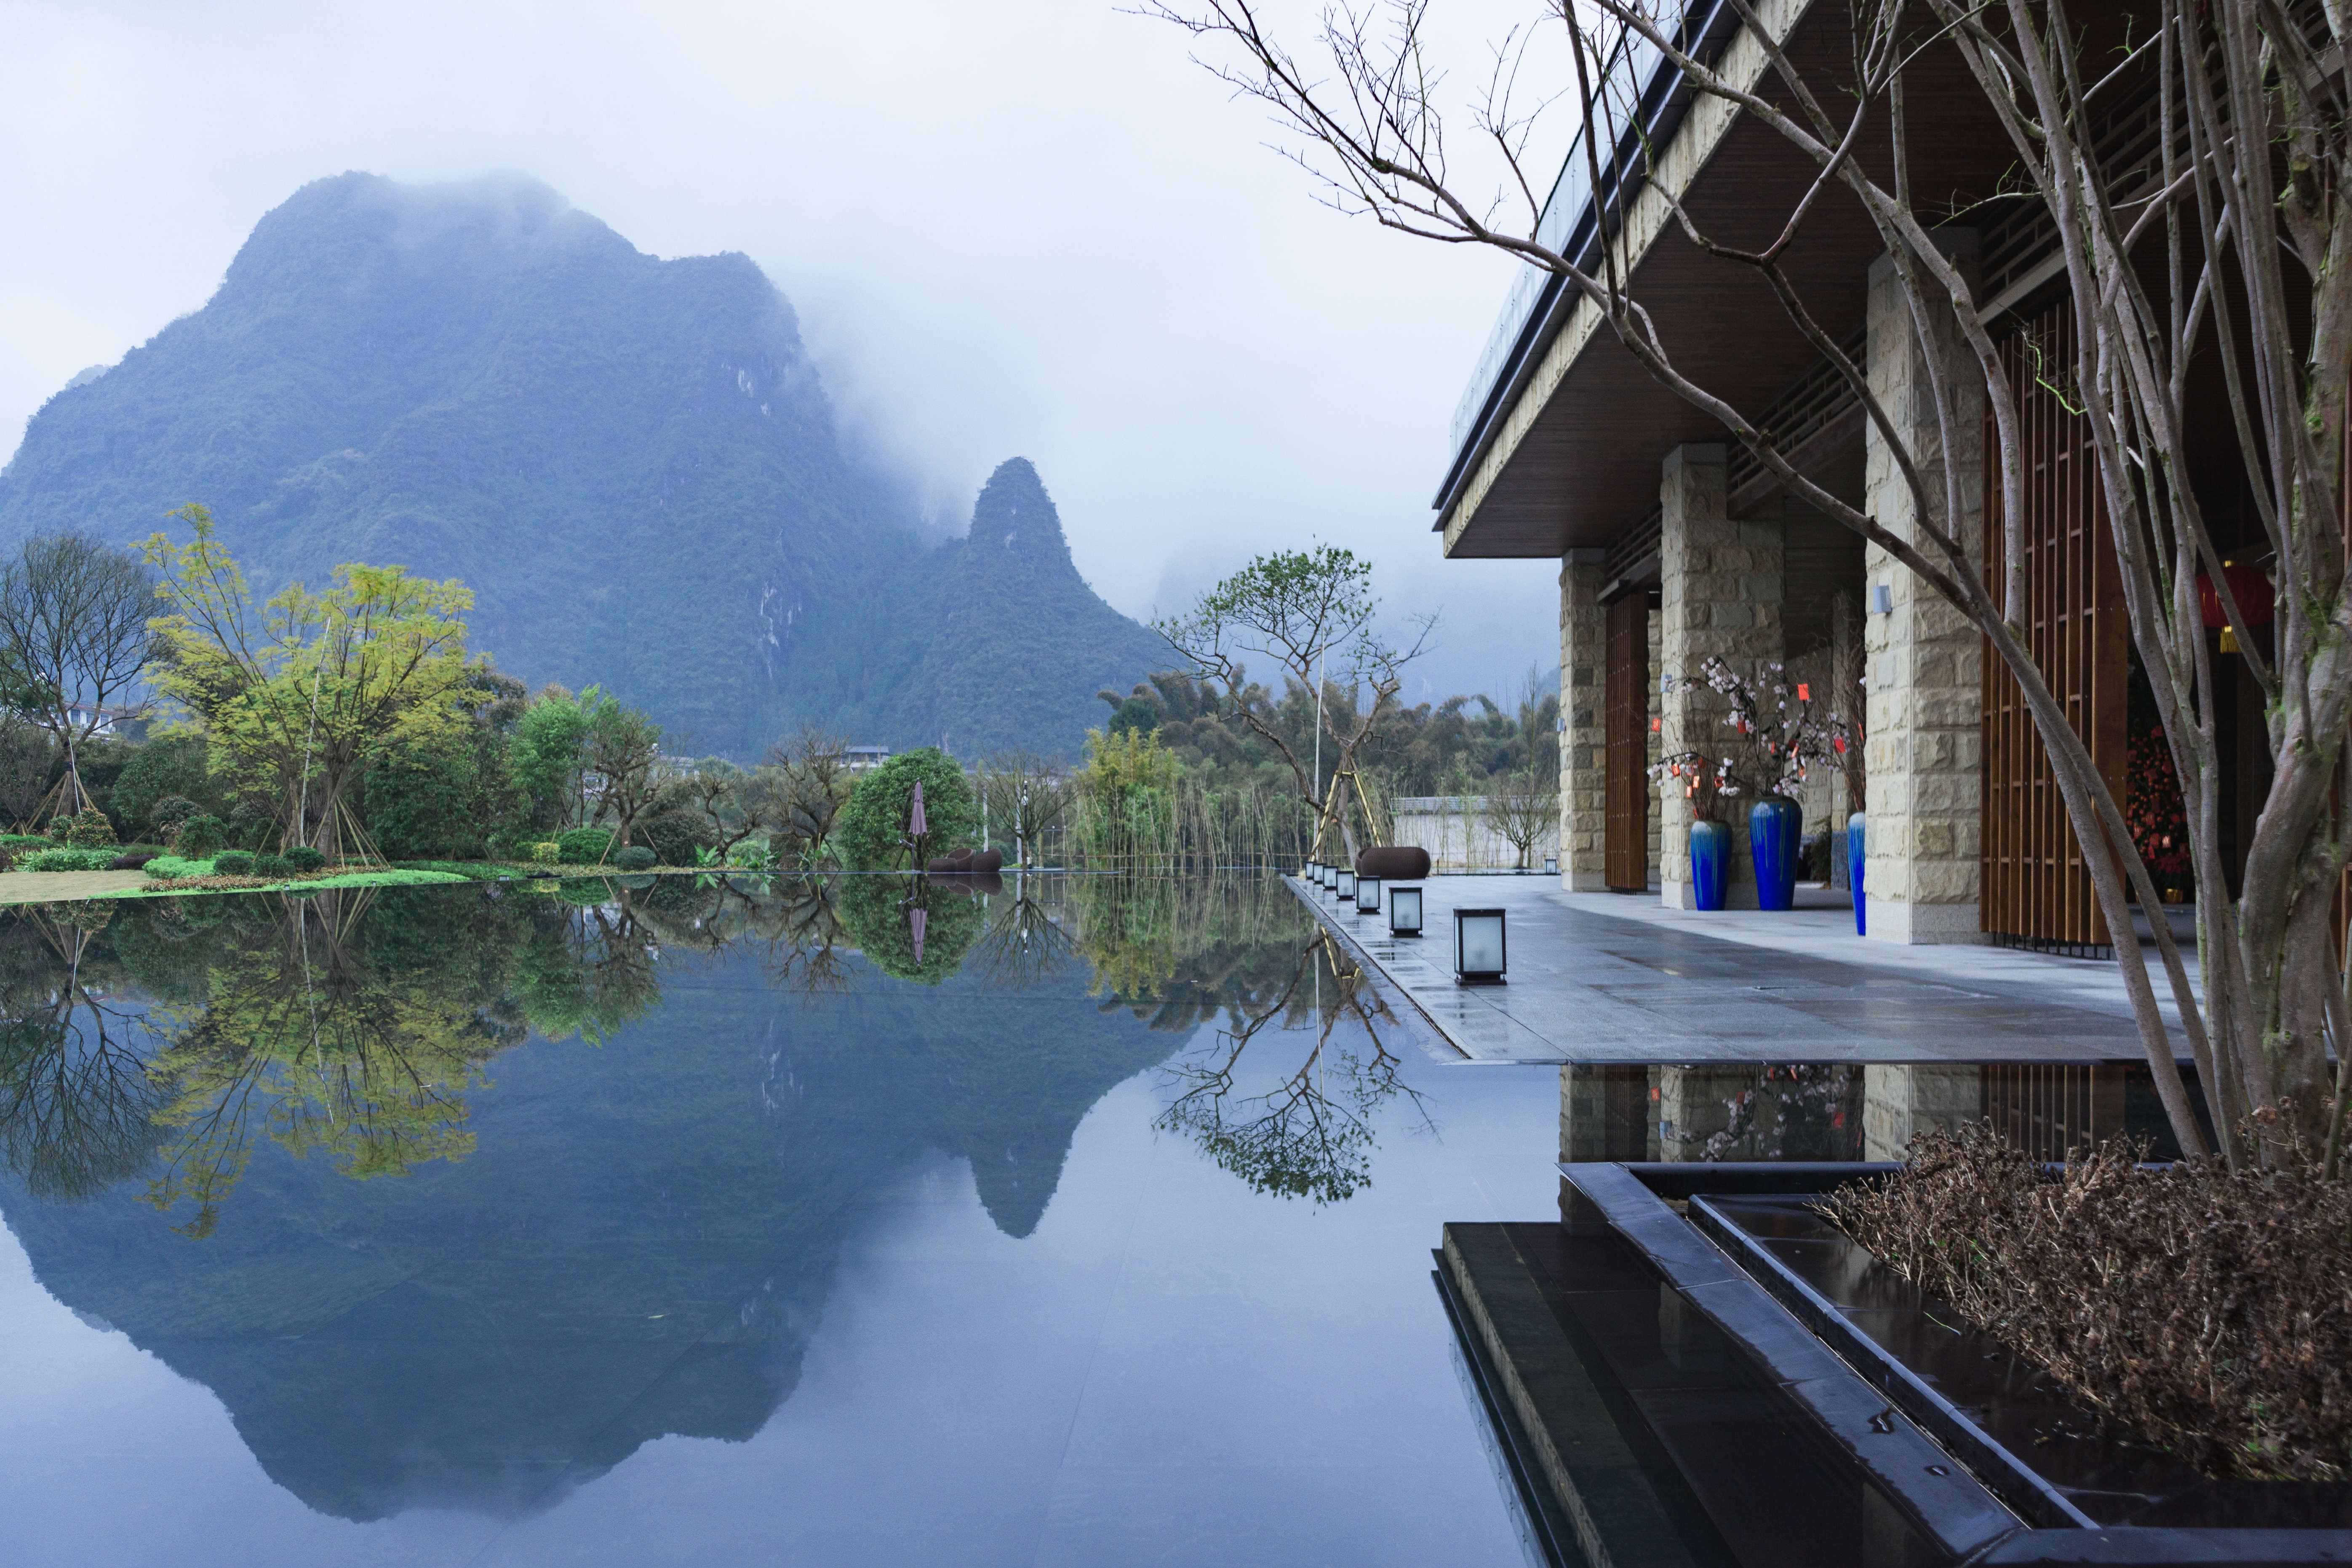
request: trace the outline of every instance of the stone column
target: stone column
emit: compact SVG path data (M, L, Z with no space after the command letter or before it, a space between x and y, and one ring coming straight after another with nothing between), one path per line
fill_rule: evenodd
M1559 575L1560 710L1559 868L1562 887L1570 891L1605 889L1605 680L1607 652L1607 613L1598 600L1603 586L1602 550L1580 549L1566 552Z
M1864 1068L1864 1142L1865 1161L1900 1161L1914 1135L1931 1131L1950 1130L1981 1116L1981 1068L1972 1066L1869 1066Z
M1655 676L1673 675L1677 688L1661 699L1663 753L1706 749L1720 740L1719 700L1690 683L1710 656L1720 657L1745 675L1782 656L1784 531L1779 519L1735 521L1728 517L1725 446L1691 443L1667 454L1662 481L1660 655ZM1677 781L1661 785L1659 859L1663 902L1669 907L1695 908L1688 852L1692 808ZM1727 803L1725 818L1734 832L1727 907L1754 909L1758 900L1741 807Z
M1958 611L1875 545L1867 548L1864 644L1867 658L1868 847L1864 879L1870 937L1908 943L1979 942L1982 637ZM1928 343L1923 344L1888 259L1881 258L1869 272L1867 366L1872 386L1929 479L1930 507L1941 511L1942 439L1928 371L1938 361L1964 371L1948 374L1962 509L1951 530L1973 550L1982 550L1983 388L1948 310L1942 311ZM1866 507L1884 526L1927 549L1892 453L1874 424L1866 430ZM1972 263L1977 242L1972 232L1945 231L1947 251Z
M1751 1064L1664 1068L1659 1069L1658 1126L1664 1161L1690 1162L1703 1159L1707 1138L1730 1127L1735 1112L1735 1101L1742 1092L1755 1089L1760 1068Z

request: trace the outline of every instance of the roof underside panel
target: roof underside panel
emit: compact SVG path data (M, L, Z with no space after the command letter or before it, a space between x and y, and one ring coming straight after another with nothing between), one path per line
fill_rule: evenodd
M1718 421L1658 381L1602 325L1552 391L1448 547L1449 556L1556 557L1568 549L1604 546L1657 503L1661 461L1677 444L1727 439ZM1672 225L1633 270L1632 298L1650 313L1674 364L1693 383L1755 419L1819 358L1755 267L1710 255ZM1913 188L1954 211L1990 186L2012 160L1979 94L1951 51L1942 50L1906 75ZM1704 237L1717 245L1755 251L1769 245L1802 198L1816 167L1769 125L1742 115L1688 190L1685 208ZM1838 187L1819 200L1781 261L1790 283L1831 341L1843 341L1864 323L1869 267L1883 249L1860 200ZM1849 53L1845 8L1816 5L1790 37L1790 48L1822 102L1838 103ZM1889 177L1888 138L1884 130L1864 141L1874 175ZM1440 521L1452 524L1465 491L1458 484ZM1556 336L1570 307L1557 310L1544 331ZM1538 342L1526 362L1540 359L1545 344Z

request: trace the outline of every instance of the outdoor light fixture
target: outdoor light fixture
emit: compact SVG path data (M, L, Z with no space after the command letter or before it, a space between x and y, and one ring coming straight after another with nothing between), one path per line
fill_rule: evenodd
M1344 904L1352 901L1355 897L1357 879L1353 869L1342 868L1339 873L1337 891L1340 902Z
M1377 914L1381 908L1381 879L1373 876L1359 876L1356 882L1355 894L1355 905L1359 914Z
M1543 868L1545 874L1549 875L1557 875L1559 868L1557 856L1546 856Z
M1893 605L1891 584L1881 583L1872 584L1870 590L1870 613L1876 615L1891 614Z
M1423 929L1423 889L1418 886L1402 886L1387 889L1387 901L1391 936L1420 936Z
M1506 968L1505 910L1498 909L1457 909L1454 912L1454 968L1458 984L1501 983L1504 979Z
M1303 866L1300 874L1301 879L1319 884L1321 873L1320 863L1310 860Z

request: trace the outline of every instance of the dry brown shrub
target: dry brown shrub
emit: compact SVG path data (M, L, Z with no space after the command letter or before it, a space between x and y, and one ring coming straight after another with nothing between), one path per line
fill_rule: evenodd
M1819 1206L1826 1218L1892 1267L2021 1355L2048 1368L2085 1406L2116 1429L2174 1452L2211 1476L2259 1479L2340 1480L2352 1466L2352 1183L2324 1183L2308 1164L2232 1174L2217 1163L2180 1163L2161 1171L2136 1167L2140 1152L2116 1141L2053 1173L1981 1123L1916 1140L1906 1165L1882 1185L1847 1187Z

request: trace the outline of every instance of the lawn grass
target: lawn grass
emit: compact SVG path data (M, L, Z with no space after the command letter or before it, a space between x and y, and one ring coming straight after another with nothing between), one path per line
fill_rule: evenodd
M389 868L313 878L261 881L252 878L180 877L164 879L144 886L96 894L94 898L122 899L181 897L211 893L289 891L331 889L463 884L472 879L442 871L401 868Z

